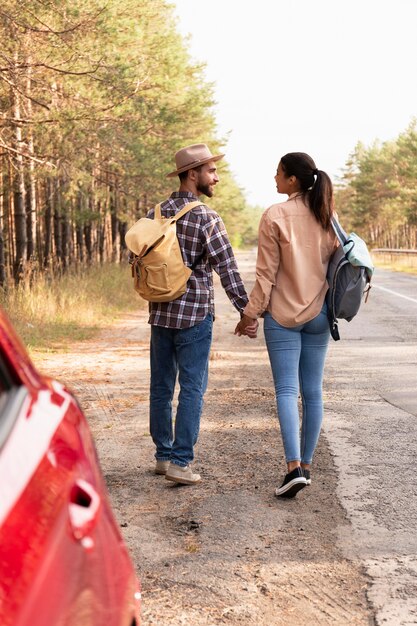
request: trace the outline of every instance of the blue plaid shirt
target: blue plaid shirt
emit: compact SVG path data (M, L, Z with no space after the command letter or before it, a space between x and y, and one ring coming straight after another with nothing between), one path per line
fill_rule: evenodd
M149 324L170 328L188 328L200 322L210 313L214 314L213 270L219 275L221 283L234 307L241 313L248 302L248 299L225 227L219 215L203 203L183 216L177 223L177 235L185 264L190 267L196 264L187 284L187 290L181 297L171 302L149 303ZM161 214L166 217L173 216L189 202L199 200L191 192L173 192L169 199L161 204ZM149 219L154 217L154 208L146 214Z

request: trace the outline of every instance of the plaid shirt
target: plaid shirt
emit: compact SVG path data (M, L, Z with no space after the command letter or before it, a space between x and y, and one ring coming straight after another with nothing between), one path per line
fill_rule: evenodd
M149 304L149 324L170 328L188 328L202 321L210 313L214 314L213 268L219 276L221 283L234 307L241 313L248 302L248 298L242 281L225 227L219 215L203 203L183 216L177 223L177 235L185 264L190 267L198 261L188 281L186 292L174 301ZM199 199L189 192L174 192L161 206L161 214L167 217L174 215L188 203ZM147 218L154 218L154 208L147 213Z

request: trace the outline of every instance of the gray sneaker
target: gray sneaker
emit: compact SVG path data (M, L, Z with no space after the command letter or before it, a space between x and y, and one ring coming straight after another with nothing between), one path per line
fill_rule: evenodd
M168 469L170 462L169 460L158 460L157 458L155 468L155 474L160 475L165 475Z
M165 479L179 484L190 485L197 483L201 480L201 475L193 473L190 465L183 467L173 463L170 463L165 475Z

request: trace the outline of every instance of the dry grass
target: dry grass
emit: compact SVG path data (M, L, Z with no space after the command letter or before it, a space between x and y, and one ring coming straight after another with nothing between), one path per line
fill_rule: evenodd
M417 268L406 264L400 263L389 263L375 262L375 267L377 268L406 273L412 275L417 275Z
M111 323L120 313L137 309L144 305L133 289L130 269L127 265L106 264L98 267L87 268L77 272L71 272L63 276L53 277L46 275L39 276L30 284L26 280L17 286L13 286L0 294L0 303L6 311L25 344L31 349L64 350L71 342L91 338L101 328Z
M386 270L402 272L410 274L415 275L417 274L417 260L415 256L402 256L397 259L390 255L374 254L372 258L376 268L386 269Z
M0 303L8 314L24 343L32 350L64 351L72 342L88 339L94 336L98 330L112 323L116 317L122 313L135 310L146 305L133 290L130 268L126 265L106 264L59 276L42 275L30 283L24 280L18 287L12 286L0 293ZM374 257L376 267L413 274L417 274L417 268L400 262L386 263ZM224 359L223 353L213 352L210 359L215 361Z

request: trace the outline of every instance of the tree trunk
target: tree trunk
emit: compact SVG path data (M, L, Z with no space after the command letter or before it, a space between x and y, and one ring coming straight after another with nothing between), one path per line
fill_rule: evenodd
M70 243L71 229L67 214L64 210L61 217L62 237L62 259L61 257L63 271L66 271L68 269L70 254Z
M0 286L5 288L6 282L5 253L4 246L4 176L2 171L0 171Z
M98 226L98 243L99 261L101 265L104 263L105 253L105 224L102 220Z
M48 178L46 181L45 198L45 234L44 255L43 264L45 268L49 265L51 253L52 233L52 213L53 191L53 185L51 179Z
M119 230L118 207L119 201L118 192L117 181L114 187L110 185L110 204L111 226L111 259L113 263L118 260L120 252L119 239Z
M36 189L35 164L33 159L29 159L28 168L28 183L26 207L27 235L27 260L34 258L36 253ZM28 154L34 157L34 150L33 127L29 124L28 133ZM27 93L31 94L31 79L32 69L30 64L31 60L29 56L28 60L27 81ZM32 107L32 102L28 97L26 105L27 115L30 120L33 114Z
M76 234L77 260L82 264L84 260L84 256L83 235L83 229L81 225L82 224L77 224L76 229Z
M87 256L87 261L89 265L92 263L93 246L92 243L92 226L90 222L86 224L85 224L83 229L84 233L84 238Z
M127 230L127 223L125 222L119 221L119 231L120 243L119 258L119 262L123 261L124 254L127 249L127 247L125 241L125 237Z
M60 185L59 180L54 180L54 187L55 191L54 196L53 224L54 224L54 245L55 243L54 256L55 261L54 265L61 270L62 266L62 258L63 254L62 245L62 234L61 211L61 206Z
M8 180L7 193L5 197L5 217L6 239L5 246L6 244L6 262L9 272L11 273L13 266L15 255L15 240L14 235L13 212L13 175L14 169L11 156L9 154L8 161Z
M13 125L14 127L14 148L17 151L14 158L14 168L15 170L13 184L15 237L16 249L13 272L15 281L19 282L25 269L25 264L27 256L26 217L25 194L25 186L24 163L23 157L21 153L24 147L21 124L17 121L21 119L20 104L20 96L17 90L12 89L13 113L15 121Z

